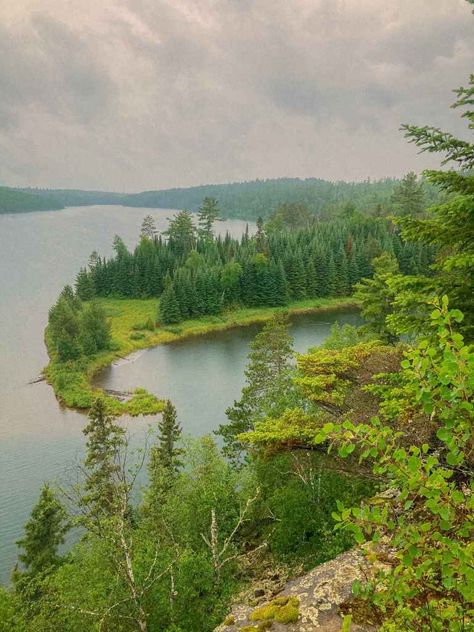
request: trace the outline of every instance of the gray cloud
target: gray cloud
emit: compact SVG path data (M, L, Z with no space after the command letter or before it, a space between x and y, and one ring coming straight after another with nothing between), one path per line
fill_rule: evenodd
M465 0L387 0L225 0L82 0L80 11L59 0L26 0L20 9L16 0L6 0L5 18L0 27L0 183L134 190L286 175L355 179L396 175L437 163L434 157L418 156L415 149L405 143L398 130L401 122L433 123L463 134L458 115L449 110L453 88L466 81L474 60L473 18Z

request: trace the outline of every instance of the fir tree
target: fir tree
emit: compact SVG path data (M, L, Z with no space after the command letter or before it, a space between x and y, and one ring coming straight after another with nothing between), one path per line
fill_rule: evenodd
M81 301L87 301L93 299L95 295L95 288L92 274L87 272L86 268L81 268L76 278L75 285L75 291L77 296L79 297Z
M195 244L195 228L193 222L191 212L184 210L176 214L169 223L168 229L166 232L169 238L169 242L171 247L176 254L181 257L186 256L193 248Z
M48 484L44 484L37 503L34 507L24 529L25 533L23 538L16 542L22 551L19 555L19 559L24 565L28 574L32 576L50 569L58 564L61 559L58 552L59 546L63 544L65 535L70 527L66 512L64 508Z
M82 310L80 320L80 333L79 337L81 346L83 351L86 355L92 355L100 351L110 348L111 342L111 326L107 319L106 314L102 306L96 302L92 302Z
M177 419L177 412L175 407L170 400L167 400L163 411L161 420L158 425L159 433L158 440L158 444L152 448L150 459L152 464L151 467L153 470L153 462L158 460L161 466L171 473L176 473L181 466L180 457L184 451L176 445L181 438L181 427Z
M411 172L404 177L399 185L395 189L392 199L392 201L396 215L415 217L419 217L423 211L424 201L424 194L422 182L418 182L416 174Z
M198 224L199 228L198 230L200 237L211 242L213 238L213 228L215 221L220 220L221 213L216 198L206 197L198 211Z
M164 324L171 324L180 322L182 319L178 300L172 282L168 282L160 298L159 313L159 320Z
M107 408L103 398L99 397L95 401L88 415L89 421L83 431L86 438L86 456L84 464L86 477L84 484L84 492L81 499L81 504L84 509L86 521L98 522L102 519L113 515L119 500L117 492L118 488L123 482L121 478L121 463L120 454L125 444L124 430L115 423L115 416Z

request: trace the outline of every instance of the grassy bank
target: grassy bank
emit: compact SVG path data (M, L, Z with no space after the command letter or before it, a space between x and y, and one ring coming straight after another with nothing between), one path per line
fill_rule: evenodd
M311 313L341 309L356 305L355 300L350 298L339 298L335 299L310 299L293 303L288 306L279 308L247 308L230 311L221 315L185 321L173 326L154 327L158 306L158 299L101 299L100 301L110 318L114 349L91 357L83 357L77 360L61 363L55 357L46 331L46 341L51 361L45 370L46 379L52 386L59 401L67 407L79 409L89 409L94 398L101 391L93 386L93 377L103 368L137 350L151 347L188 337L267 321L276 311L287 311L292 314ZM155 414L162 410L163 402L144 390L137 388L128 401L121 401L107 394L107 399L111 408L118 414Z

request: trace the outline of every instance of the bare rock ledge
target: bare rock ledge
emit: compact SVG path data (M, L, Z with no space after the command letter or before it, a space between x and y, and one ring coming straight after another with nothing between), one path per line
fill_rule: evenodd
M340 605L352 599L352 586L355 580L365 578L371 574L369 566L362 552L358 549L354 549L338 556L334 559L318 566L308 573L286 583L277 596L277 603L285 603L285 597L299 599L299 610L296 622L283 623L273 620L271 624L255 618L262 609L275 603L273 597L256 605L235 605L223 624L216 628L215 632L257 632L261 630L270 630L274 632L340 632L344 618L340 611ZM377 629L371 625L351 623L350 632L372 632Z

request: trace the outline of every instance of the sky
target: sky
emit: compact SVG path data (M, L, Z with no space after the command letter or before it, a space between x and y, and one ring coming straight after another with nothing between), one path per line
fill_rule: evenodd
M464 0L0 0L0 183L10 185L133 191L278 177L315 177L351 180L397 176L437 165L439 161L408 144L399 129L401 123L432 124L468 138L458 112L448 108L454 99L452 89L464 84L474 68L474 18L471 5Z

